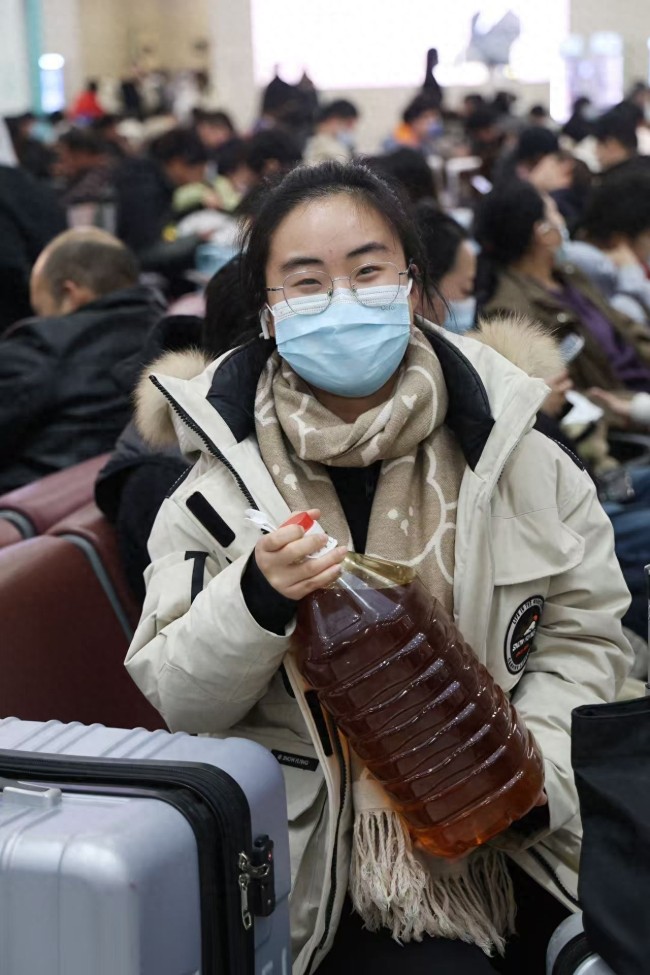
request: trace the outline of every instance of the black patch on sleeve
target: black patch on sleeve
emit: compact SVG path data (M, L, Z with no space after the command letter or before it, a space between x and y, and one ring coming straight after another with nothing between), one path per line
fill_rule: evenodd
M187 508L216 540L225 548L232 544L236 537L234 532L200 492L194 492L186 501Z
M187 551L185 554L185 560L194 560L191 583L191 597L190 602L192 603L198 594L202 591L204 582L205 566L208 553L203 551Z

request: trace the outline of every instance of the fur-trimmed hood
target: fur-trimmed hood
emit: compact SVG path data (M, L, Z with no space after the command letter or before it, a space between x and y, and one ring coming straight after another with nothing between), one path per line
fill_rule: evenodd
M198 447L189 441L187 428L178 417L161 387L177 390L186 387L190 379L195 401L212 410L207 400L215 372L234 354L229 352L215 362L210 362L203 352L196 348L181 352L167 353L144 370L135 392L137 427L143 438L153 448L160 449L178 441L183 451L190 453ZM564 367L555 342L537 326L525 319L510 316L480 323L480 330L461 337L432 326L431 330L445 338L449 344L456 347L482 374L484 365L495 362L493 357L476 349L477 342L498 354L517 367L515 371L503 364L503 380L499 385L499 395L507 399L504 388L523 372L535 379L548 379L562 372ZM232 376L229 394L233 401L237 400L239 375Z
M503 356L529 376L547 381L555 378L565 371L566 366L562 358L558 344L553 337L539 325L522 316L496 316L488 321L480 319L478 329L468 335L486 345Z
M210 364L210 358L198 348L192 348L181 351L166 352L144 369L134 392L136 426L141 436L152 448L159 449L165 448L177 442L177 436L170 405L160 390L152 381L152 375L172 377L183 380L191 380L203 373Z

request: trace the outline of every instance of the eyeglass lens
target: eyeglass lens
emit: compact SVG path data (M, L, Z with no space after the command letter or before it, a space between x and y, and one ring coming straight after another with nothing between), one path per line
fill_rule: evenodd
M389 262L367 263L355 269L348 279L338 277L335 282L329 275L321 271L308 269L291 273L283 283L284 297L293 312L299 314L317 314L323 311L329 306L335 286L344 287L351 287L357 300L364 306L385 306L397 297L401 281L400 272L397 266ZM384 289L378 296L375 288L394 288L394 292L388 295Z

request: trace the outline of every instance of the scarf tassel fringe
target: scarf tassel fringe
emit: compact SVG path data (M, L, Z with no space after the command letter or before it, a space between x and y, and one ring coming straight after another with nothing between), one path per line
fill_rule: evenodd
M423 862L414 853L410 837L399 815L391 809L358 812L355 819L350 888L354 908L372 932L386 927L398 942L421 941L425 935L465 941L477 945L488 955L504 952L506 940L514 931L516 910L512 883L503 854L491 848L480 848L463 860L453 864L431 858L432 864L441 867L440 872L426 869L426 854L422 854Z

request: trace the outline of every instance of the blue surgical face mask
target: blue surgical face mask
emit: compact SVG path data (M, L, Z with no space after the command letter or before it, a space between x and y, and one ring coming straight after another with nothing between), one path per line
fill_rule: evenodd
M339 131L337 135L338 141L344 146L351 151L355 150L356 140L355 132L353 130L345 129Z
M555 261L559 263L567 263L570 259L569 247L571 239L569 232L565 224L557 228L559 230L561 237L561 244L555 249L554 254Z
M342 397L359 398L371 395L382 387L399 368L409 342L411 315L408 299L412 283L407 286L401 286L396 297L394 287L362 288L364 300L371 303L362 305L349 289L336 289L329 307L318 314L298 314L284 301L274 305L271 311L274 318L277 348L280 355L302 379L311 386ZM305 297L292 301L294 308L300 303L306 310L314 298Z
M448 301L449 312L442 326L447 330L459 334L463 334L475 327L476 312L477 304L476 298L470 297L463 300Z

